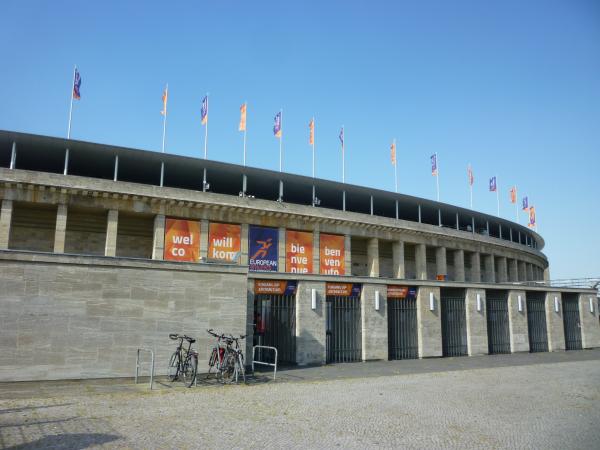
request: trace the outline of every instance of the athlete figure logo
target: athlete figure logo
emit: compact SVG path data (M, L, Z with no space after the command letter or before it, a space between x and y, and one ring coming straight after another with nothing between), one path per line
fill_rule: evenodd
M264 258L267 256L268 250L272 245L272 238L269 238L265 241L256 241L257 243L261 245L261 246L251 258L252 259L256 259L257 257Z

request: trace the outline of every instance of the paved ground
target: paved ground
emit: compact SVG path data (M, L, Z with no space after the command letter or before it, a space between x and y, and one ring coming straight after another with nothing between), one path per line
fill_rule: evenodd
M159 389L150 392L145 385L134 385L128 380L40 383L0 383L0 448L217 448L281 448L362 448L375 447L440 448L600 448L600 350L545 354L367 363L284 371L278 382L268 382L265 376L248 386L211 386L188 389L159 384Z

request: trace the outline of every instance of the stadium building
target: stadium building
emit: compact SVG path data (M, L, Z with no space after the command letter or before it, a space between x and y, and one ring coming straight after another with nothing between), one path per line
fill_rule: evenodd
M278 347L280 362L303 365L358 361L567 350L600 346L600 331L596 290L551 286L543 238L534 231L513 222L460 207L396 193L296 175L180 156L28 134L0 131L0 381L132 376L137 347L155 348L158 373L164 373L172 344L167 335L175 331L197 337L201 368L205 365L211 343L206 328L247 336L247 354L253 343Z

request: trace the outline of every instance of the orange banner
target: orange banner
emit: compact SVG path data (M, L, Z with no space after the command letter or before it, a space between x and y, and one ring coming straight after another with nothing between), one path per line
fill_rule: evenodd
M345 240L344 236L336 235L320 234L320 273L328 275L345 275Z
M360 296L361 288L361 284L351 283L326 283L326 296L336 296L353 297Z
M406 298L406 297L408 293L408 287L404 286L388 285L387 288L387 298Z
M167 218L165 222L165 243L163 256L165 260L192 262L197 262L199 258L200 228L199 222L195 221L173 219Z
M286 233L286 272L293 273L313 273L313 236L312 232L305 232L288 230Z
M208 260L219 260L236 263L241 251L241 225L217 223L210 223L209 228L209 237Z
M287 295L294 295L296 291L296 281L268 280L255 280L255 289L254 294L264 294Z

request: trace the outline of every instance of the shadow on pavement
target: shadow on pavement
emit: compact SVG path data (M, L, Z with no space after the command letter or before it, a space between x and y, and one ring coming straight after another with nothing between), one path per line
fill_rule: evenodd
M121 436L103 433L66 433L55 435L45 436L32 442L9 447L6 449L14 450L37 449L69 449L74 450L85 449L94 446L105 444L122 438Z

